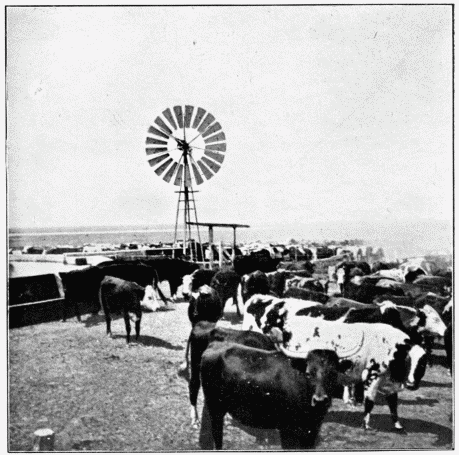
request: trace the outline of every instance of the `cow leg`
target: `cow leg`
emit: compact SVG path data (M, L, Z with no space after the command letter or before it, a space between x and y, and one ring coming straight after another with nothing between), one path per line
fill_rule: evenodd
M374 401L367 397L365 397L364 404L364 411L363 426L365 430L370 430L374 429L370 426L370 422L371 412L374 406Z
M135 321L135 329L136 335L136 339L137 341L140 335L140 332L141 316Z
M403 426L400 422L398 416L398 395L396 392L386 396L386 400L388 404L390 410L391 416L394 426L394 430L400 433L401 434L407 434L406 431Z
M204 346L203 350L201 346L195 346L190 342L190 358L191 368L189 386L189 398L191 406L191 412L190 410L191 420L191 425L196 428L199 420L197 408L197 402L199 391L201 385L200 370L200 365L202 356L204 351L207 346Z
M355 407L354 387L353 385L349 386L344 386L343 391L343 401L345 404L349 404L350 406Z
M370 418L371 412L374 406L375 401L378 389L381 382L381 378L377 376L373 376L373 374L369 373L367 378L364 379L364 385L365 389L364 394L364 411L363 426L365 430L372 430L370 423Z
M203 450L214 450L214 442L212 434L212 429L210 415L205 401L202 413L202 421L200 430L199 441L200 448Z
M223 435L224 417L227 412L220 408L221 404L222 403L218 403L218 406L213 406L210 410L208 405L203 407L203 412L201 428L206 425L205 420L206 416L205 415L207 407L209 417L211 428L213 441L215 445L215 450L221 450L223 443Z
M112 335L111 330L111 318L109 314L107 313L105 314L106 324L106 332L108 336L110 336Z
M126 340L129 345L130 339L131 328L129 314L125 312L124 316L126 331L127 335L126 336Z
M242 314L239 307L237 295L237 293L233 298L234 301L236 306L237 311L237 315L241 318L242 318Z
M310 428L306 430L302 428L283 428L279 430L281 445L282 449L287 450L310 449L314 448L316 439L317 433L314 429Z

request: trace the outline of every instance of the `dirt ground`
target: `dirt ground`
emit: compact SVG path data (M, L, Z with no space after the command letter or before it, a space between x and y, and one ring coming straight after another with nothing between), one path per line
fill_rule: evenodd
M181 302L154 313L144 313L140 339L128 347L125 341L124 321L119 319L112 323L113 338L106 337L104 317L85 315L81 324L74 319L65 322L54 322L10 330L8 343L9 355L9 451L31 451L33 444L33 432L39 428L51 428L55 433L55 447L58 451L151 452L199 451L198 430L190 427L187 382L176 374L184 358L186 343L190 328L186 313L187 303ZM439 343L434 353L434 366L428 369L419 390L402 392L399 396L399 413L408 433L405 437L391 432L391 421L388 408L383 401L376 403L371 424L379 431L367 432L360 428L363 407L350 408L336 398L321 430L317 451L422 449L437 450L451 450L453 445L452 380L445 367L444 352ZM268 431L269 439L263 444L256 443L259 430L243 428L227 416L224 434L224 450L281 450L277 431ZM233 306L227 303L226 318L221 324L239 329L240 325ZM202 407L202 391L199 402Z

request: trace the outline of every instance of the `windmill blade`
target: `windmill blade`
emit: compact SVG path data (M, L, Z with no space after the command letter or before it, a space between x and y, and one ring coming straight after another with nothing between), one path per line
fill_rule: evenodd
M211 172L204 164L201 160L198 160L198 164L202 171L204 175L207 179L210 179L213 175Z
M174 129L175 131L177 128L177 126L174 119L170 109L169 108L162 112L166 119L167 119Z
M226 139L225 135L222 131L214 136L212 136L204 140L204 141L206 144L216 142L227 140Z
M182 182L183 167L185 167L181 164L180 163L176 176L174 183L175 186L180 186Z
M166 153L162 155L152 159L148 160L149 162L151 167L156 165L158 164L170 156L169 153Z
M173 158L169 158L169 159L156 169L153 171L159 176L163 173L173 160L171 159Z
M166 139L169 139L169 135L168 135L157 129L152 126L150 126L149 130L148 130L150 134L154 134L158 136L162 137Z
M175 161L170 168L165 175L164 174L163 180L169 183L174 173L178 166L178 165Z
M206 112L205 110L199 107L197 111L196 117L195 117L192 128L196 130L198 126Z
M212 144L206 145L206 150L213 150L223 152L227 151L226 150L226 143L220 143L218 144Z
M199 171L195 164L193 163L192 162L192 167L195 179L198 185L202 184L204 181L199 173Z
M184 121L185 125L186 128L190 128L190 125L194 107L190 105L186 105L185 108L185 117Z
M175 114L179 128L182 129L183 127L183 117L182 106L176 106L172 109L174 109Z
M159 153L168 152L168 149L166 148L146 148L146 151L147 155L151 155Z
M202 160L215 174L220 168L220 166L216 163L207 158L208 157L203 156L202 159Z
M208 113L207 115L200 126L198 127L198 131L201 133L203 133L208 127L215 119L215 118L212 114Z
M158 116L155 120L155 123L159 126L166 132L170 135L173 133L172 131L162 119L162 118Z
M203 139L211 134L216 132L223 128L221 126L218 122L216 122L202 134Z
M224 155L211 151L205 150L204 153L207 156L211 158L221 164L222 163L224 159Z
M167 145L167 142L165 141L160 140L155 138L147 137L146 140L146 144L152 144L163 145Z
M188 165L184 167L184 172L185 186L189 188L192 187L191 176L189 165Z

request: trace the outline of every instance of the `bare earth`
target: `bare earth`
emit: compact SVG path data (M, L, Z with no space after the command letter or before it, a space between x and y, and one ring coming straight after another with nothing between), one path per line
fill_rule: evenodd
M33 432L39 428L51 428L56 433L55 448L59 451L147 452L199 450L197 429L189 427L188 384L176 373L184 358L186 343L190 328L186 313L187 303L170 304L166 310L143 315L140 341L126 347L124 320L118 319L112 324L113 338L106 337L104 317L85 315L81 324L75 320L49 323L9 330L9 451L31 451L33 444ZM399 397L399 413L409 434L402 436L391 432L391 421L387 406L381 400L374 409L372 423L378 432L365 432L360 428L362 407L351 408L336 399L322 427L317 451L418 449L451 450L453 445L452 418L452 380L444 365L444 352L440 343L435 351L435 365L428 369L419 391L403 391ZM269 431L269 439L262 445L255 440L259 430L241 427L227 415L224 436L224 450L281 450L276 430ZM227 303L225 326L240 328L233 305Z

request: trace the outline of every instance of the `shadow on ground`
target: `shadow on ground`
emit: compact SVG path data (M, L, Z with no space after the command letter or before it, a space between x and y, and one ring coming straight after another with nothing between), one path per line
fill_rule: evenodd
M402 421L408 434L417 433L423 434L431 433L437 436L434 446L442 446L452 444L452 430L444 425L437 424L433 422L414 418L403 418ZM358 428L362 426L362 418L363 416L361 412L337 411L330 411L324 421L342 424L351 427ZM389 415L377 414L372 414L371 419L371 425L376 431L383 432L393 432L392 422Z
M168 349L176 351L183 351L185 348L182 346L174 345L162 339L146 335L140 335L136 341L134 336L133 338L131 332L131 338L136 344L140 344L146 346L155 347L159 347ZM125 340L127 335L121 334L119 335L113 335L113 339L121 338Z

